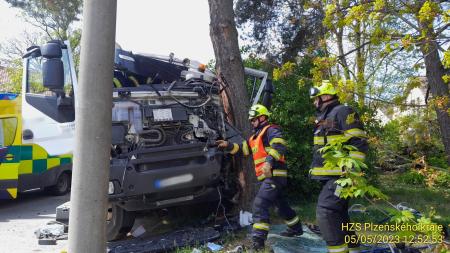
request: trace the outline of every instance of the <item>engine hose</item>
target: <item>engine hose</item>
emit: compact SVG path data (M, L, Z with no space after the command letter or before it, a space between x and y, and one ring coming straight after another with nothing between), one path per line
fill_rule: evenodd
M157 128L153 128L155 129L144 130L139 136L141 140L140 139L140 144L144 146L145 147L149 147L158 146L162 144L166 141L166 135L163 129Z
M200 108L204 106L209 102L211 101L211 96L209 95L207 95L207 99L202 103L198 105L187 105L182 102L176 98L169 92L171 98L179 104L185 107L193 109L198 108Z

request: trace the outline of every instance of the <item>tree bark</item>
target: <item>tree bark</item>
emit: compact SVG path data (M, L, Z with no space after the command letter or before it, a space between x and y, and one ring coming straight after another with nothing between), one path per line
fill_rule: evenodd
M422 22L418 21L421 31L427 34L426 38L422 41L420 49L423 55L426 69L426 75L429 87L434 99L444 98L444 101L449 98L449 88L442 78L445 74L445 70L439 57L437 43L435 39L435 34L432 25L426 21ZM437 118L447 158L447 162L450 166L450 117L448 112L449 106L449 101L441 106L434 106L437 114Z
M250 104L244 81L244 69L238 42L238 35L234 18L233 0L208 0L210 12L210 35L212 42L216 60L216 71L223 76L226 82L226 93L229 95L228 100L231 104L230 108L232 111L233 124L243 133L244 137L248 137L251 131L247 116ZM255 178L253 166L249 159L239 159L237 156L236 163L243 192L240 199L240 208L250 210L255 191Z

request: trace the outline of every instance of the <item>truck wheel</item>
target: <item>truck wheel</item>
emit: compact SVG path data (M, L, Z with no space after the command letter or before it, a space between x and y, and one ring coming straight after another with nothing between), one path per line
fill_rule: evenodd
M71 183L71 177L69 173L64 172L60 174L56 181L55 185L46 188L44 189L53 195L59 196L64 195L70 191Z
M114 203L110 203L108 206L107 219L107 241L111 241L123 238L130 231L133 226L135 219L135 213L127 211L122 208Z

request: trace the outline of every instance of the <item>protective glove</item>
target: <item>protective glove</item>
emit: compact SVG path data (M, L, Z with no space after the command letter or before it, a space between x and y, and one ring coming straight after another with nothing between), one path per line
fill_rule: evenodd
M224 149L228 147L228 142L224 140L218 140L214 143L216 144L218 148Z
M272 169L271 171L272 167L271 164L267 162L265 162L262 168L264 176L267 178L273 177L272 176Z

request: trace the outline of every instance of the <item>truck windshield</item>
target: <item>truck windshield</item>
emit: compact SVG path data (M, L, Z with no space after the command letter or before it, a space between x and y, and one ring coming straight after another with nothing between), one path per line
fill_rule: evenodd
M14 141L17 127L17 118L13 117L9 117L11 118L0 118L0 147L13 145Z
M48 88L44 87L43 82L42 64L45 59L41 56L38 57L30 58L28 62L27 75L27 93L37 94L45 96L53 96L54 94ZM70 69L68 53L67 49L62 49L62 58L64 69L64 90L67 96L71 96L72 88L71 67Z

